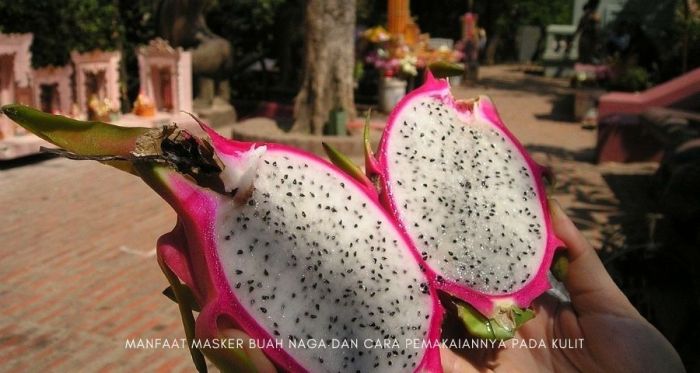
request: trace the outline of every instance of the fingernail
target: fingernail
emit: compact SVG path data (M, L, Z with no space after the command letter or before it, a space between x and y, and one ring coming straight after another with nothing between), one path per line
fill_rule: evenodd
M548 203L551 215L559 215L563 213L563 210L561 206L557 200L553 198L548 198Z

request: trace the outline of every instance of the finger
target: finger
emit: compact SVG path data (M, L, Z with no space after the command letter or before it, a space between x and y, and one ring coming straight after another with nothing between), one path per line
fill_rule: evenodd
M555 200L550 200L550 208L554 232L566 245L569 256L569 263L568 272L564 283L571 296L573 306L577 313L596 312L601 312L630 317L635 316L641 317L611 278L594 249L564 212Z
M241 340L243 344L243 349L248 357L259 373L276 373L276 368L264 354L262 350L258 348L250 348L250 344L251 338L241 330L233 329L223 329L221 332L223 336L230 339Z
M444 346L440 348L441 362L444 373L463 373L478 372L478 370L468 361L463 357L457 354L448 348Z

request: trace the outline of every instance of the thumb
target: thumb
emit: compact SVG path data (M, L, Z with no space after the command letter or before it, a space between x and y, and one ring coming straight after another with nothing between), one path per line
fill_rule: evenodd
M564 283L571 297L573 307L579 315L587 313L603 313L629 317L642 317L636 310L614 282L603 265L595 250L575 226L555 200L551 199L549 204L554 232L566 245L569 258L569 269Z
M223 329L221 332L224 337L243 341L243 348L246 354L256 368L258 372L265 373L275 373L276 369L272 362L268 360L261 349L251 347L251 337L246 334L242 331L237 329Z
M444 373L476 373L480 371L468 360L448 348L444 346L440 348L441 362L442 367Z

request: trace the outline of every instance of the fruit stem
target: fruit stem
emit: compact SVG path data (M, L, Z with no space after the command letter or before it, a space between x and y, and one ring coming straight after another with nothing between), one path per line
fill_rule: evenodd
M193 343L195 335L195 321L192 312L192 307L187 300L187 297L183 290L184 285L182 285L176 275L159 259L158 262L173 291L179 310L184 328L189 350L194 364L198 372L203 373L207 373L208 369L202 352L195 348Z
M164 165L194 179L199 185L224 194L223 185L220 177L222 166L209 142L175 126L166 126L162 128L125 127L95 121L87 122L50 114L22 105L14 104L3 106L0 110L12 120L41 138L63 149L61 150L48 150L48 152L73 159L96 160L138 176L143 176L137 170L139 164Z
M554 255L550 269L554 277L559 281L564 282L567 276L569 264L569 259L567 254L565 250L557 250Z
M365 160L365 173L374 184L380 174L380 168L374 155L371 144L370 137L371 110L368 110L366 116L363 131L364 154ZM376 184L375 187L378 190L377 186Z
M139 127L122 127L96 121L85 122L62 116L45 113L27 106L16 104L2 106L2 113L6 115L21 126L43 139L64 149L83 156L118 156L127 157L137 148L137 139L141 136L154 130L149 128Z
M531 319L536 315L532 309L522 309L514 305L496 310L496 316L492 318L487 318L470 305L455 299L454 303L457 309L457 314L462 323L470 334L476 337L489 340L507 340L513 338L518 328Z
M331 162L350 176L359 182L372 192L374 191L374 185L361 169L344 154L332 146L324 142L323 141L322 145Z
M435 78L447 78L453 76L460 76L464 73L465 69L463 64L447 62L448 61L437 61L429 64L428 68Z

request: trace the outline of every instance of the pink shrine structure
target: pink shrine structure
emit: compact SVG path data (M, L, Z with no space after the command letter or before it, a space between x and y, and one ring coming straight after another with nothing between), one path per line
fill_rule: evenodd
M165 40L158 38L153 40L147 45L137 49L139 69L140 89L141 93L152 99L158 112L166 112L176 114L182 111L192 112L192 76L191 53L180 48L172 48Z
M24 34L0 34L0 105L4 105L14 103L22 103L32 105L32 100L30 82L32 73L31 66L31 53L30 49L33 39L33 35L29 33ZM17 134L23 133L16 125L3 116L0 120L0 139L12 137Z
M84 53L71 52L72 63L61 67L50 66L32 70L30 49L33 39L33 34L0 34L0 105L18 103L32 106L43 111L85 119L90 111L109 115L108 120L123 126L156 127L175 122L192 130L200 130L193 119L183 112L192 111L192 77L191 54L183 49L170 47L166 41L158 38L137 49L141 93L153 102L157 111L151 118L132 114L120 115L120 53L96 50ZM0 160L17 158L39 152L39 146L52 146L35 135L27 133L5 116L0 115Z
M34 106L43 111L56 114L69 114L73 103L72 80L73 69L71 65L67 65L62 67L56 67L52 66L36 69L33 72L32 86Z
M88 105L91 98L95 96L101 101L107 101L113 110L119 110L121 106L120 100L119 81L119 64L121 57L120 52L109 52L97 50L85 53L71 52L71 58L75 67L75 75L77 103L79 109L83 112L88 112Z

